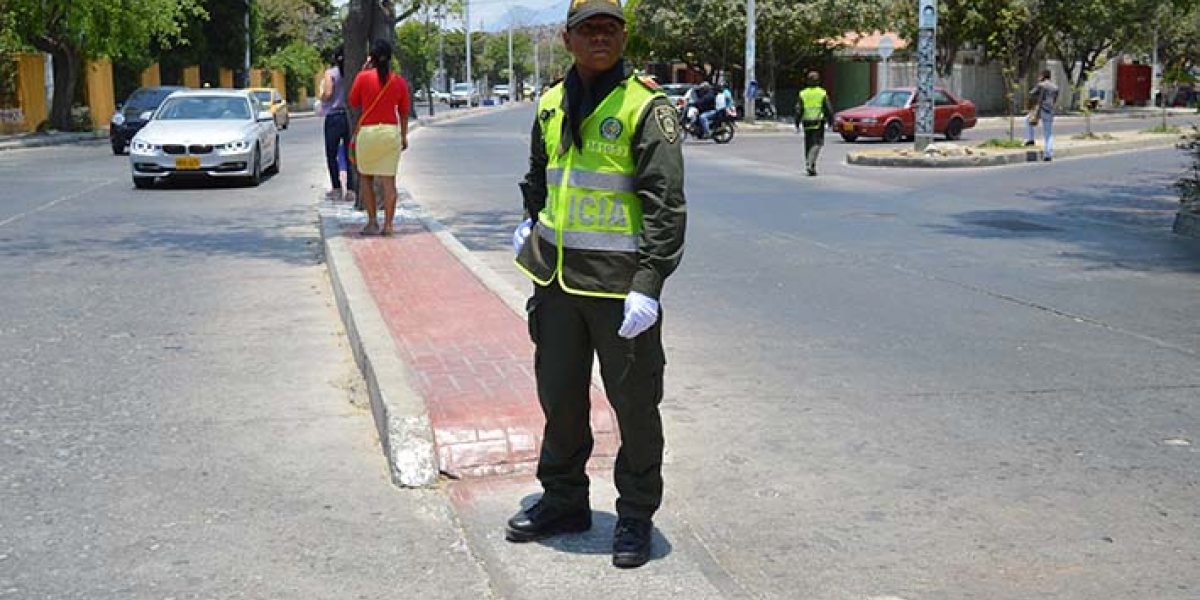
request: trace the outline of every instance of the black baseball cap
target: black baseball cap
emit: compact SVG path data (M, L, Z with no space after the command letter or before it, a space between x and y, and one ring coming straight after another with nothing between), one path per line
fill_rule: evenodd
M594 16L604 15L613 17L624 23L625 17L619 0L572 0L569 9L567 19L567 28L572 28L585 20Z

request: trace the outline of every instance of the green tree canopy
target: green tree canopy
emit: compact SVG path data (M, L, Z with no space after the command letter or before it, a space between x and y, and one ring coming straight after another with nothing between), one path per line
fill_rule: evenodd
M167 45L181 42L182 25L189 16L203 14L203 10L195 0L5 0L5 10L15 17L15 32L22 42L53 56L55 91L49 120L54 127L67 130L71 125L71 108L86 59L104 56L115 58L143 55L152 40Z

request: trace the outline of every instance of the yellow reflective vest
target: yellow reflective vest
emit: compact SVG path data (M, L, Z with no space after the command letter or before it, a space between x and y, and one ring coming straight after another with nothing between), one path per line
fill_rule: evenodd
M804 88L800 91L799 96L802 108L801 120L805 129L819 129L823 127L824 113L824 106L827 95L826 91L822 88L818 86Z
M642 227L642 206L634 188L636 169L633 140L637 125L653 99L662 93L649 87L636 77L631 77L615 88L579 126L581 148L563 139L562 128L565 117L564 88L562 81L541 96L538 109L548 163L546 167L547 198L532 235L517 258L517 266L538 285L548 286L556 279L564 291L579 295L610 298L625 298L638 265L638 245ZM553 253L544 251L546 243L553 247Z

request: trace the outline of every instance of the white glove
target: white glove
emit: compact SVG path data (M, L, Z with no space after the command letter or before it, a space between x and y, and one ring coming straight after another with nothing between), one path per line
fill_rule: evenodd
M634 338L653 326L657 322L659 313L659 303L655 299L640 293L632 291L625 297L624 310L624 320L618 332L619 336L629 339Z
M526 241L531 233L532 220L527 218L514 230L512 241L514 254L519 254Z

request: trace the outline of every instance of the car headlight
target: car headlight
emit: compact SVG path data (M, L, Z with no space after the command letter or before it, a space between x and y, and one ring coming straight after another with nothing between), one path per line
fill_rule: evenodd
M251 146L251 142L247 140L236 140L225 144L226 150L237 152L243 152L249 150Z
M156 148L154 145L136 138L130 143L130 148L133 152L142 153L147 153L152 151Z
M125 122L125 115L121 112L115 112L111 119L111 124L118 126L122 126Z

